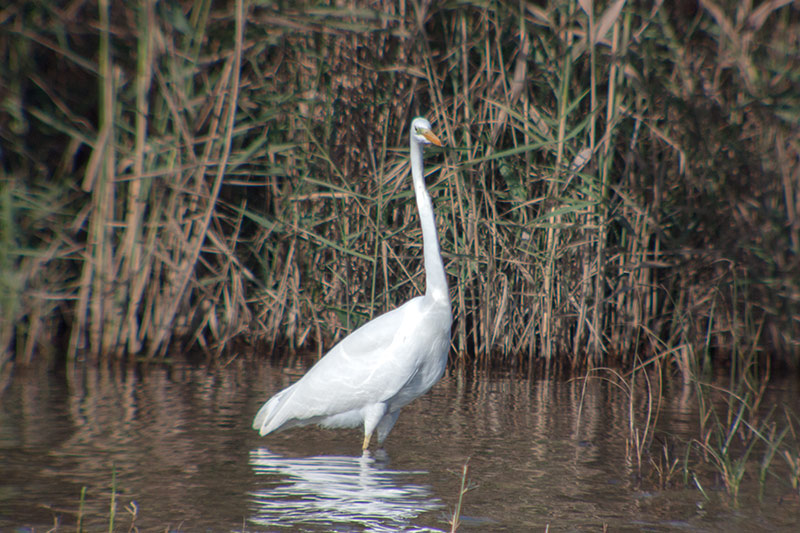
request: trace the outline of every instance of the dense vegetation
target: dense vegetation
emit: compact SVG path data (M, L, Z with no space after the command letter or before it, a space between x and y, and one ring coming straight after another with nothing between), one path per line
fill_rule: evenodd
M460 363L501 367L542 364L547 368L634 364L650 357L674 364L686 377L719 362L798 364L800 329L800 11L790 2L559 2L350 2L345 6L319 2L54 2L15 2L0 11L0 164L0 369L38 359L156 356L196 347L216 356L240 341L279 354L323 348L362 322L416 294L424 287L419 228L407 173L407 126L415 115L426 114L449 147L426 158L455 314L452 356Z

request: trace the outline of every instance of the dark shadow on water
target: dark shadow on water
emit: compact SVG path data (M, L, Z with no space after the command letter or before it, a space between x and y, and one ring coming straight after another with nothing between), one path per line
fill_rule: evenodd
M407 482L410 477L428 474L421 471L399 471L388 468L388 456L381 450L374 455L367 451L360 457L338 456L284 457L262 447L251 450L249 463L261 488L252 492L252 513L248 522L263 527L300 528L313 531L355 531L386 532L393 531L416 532L440 530L409 525L410 521L425 512L444 508L442 502L434 496L428 486Z

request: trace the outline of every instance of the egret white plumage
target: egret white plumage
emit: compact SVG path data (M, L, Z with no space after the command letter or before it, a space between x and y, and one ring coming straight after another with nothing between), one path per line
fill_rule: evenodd
M422 231L426 292L361 326L337 344L297 382L277 393L262 406L255 417L253 427L263 436L275 431L311 424L332 428L364 426L363 450L367 449L372 436L376 431L379 444L383 442L397 421L401 408L430 390L444 373L449 348L452 317L445 271L441 256L431 199L425 185L423 169L423 146L428 144L443 145L426 119L419 117L412 120L410 132L410 161L412 178Z

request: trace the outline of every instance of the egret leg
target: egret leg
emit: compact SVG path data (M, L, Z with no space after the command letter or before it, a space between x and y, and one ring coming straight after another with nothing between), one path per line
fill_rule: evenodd
M384 441L395 424L400 414L400 409L391 413L386 414L380 421L376 427L377 433L377 437L378 443L382 445Z
M372 435L381 420L386 412L387 405L383 403L377 403L366 406L362 411L364 423L364 432L365 434L362 449L362 451L367 449Z

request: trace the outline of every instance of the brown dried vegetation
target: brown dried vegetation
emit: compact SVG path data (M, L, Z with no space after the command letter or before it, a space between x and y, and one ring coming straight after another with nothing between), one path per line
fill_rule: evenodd
M326 7L310 3L116 3L101 0L52 5L48 2L15 3L0 10L0 133L4 176L0 182L1 369L40 357L99 358L141 354L154 358L180 348L199 347L215 357L239 340L277 354L325 347L362 322L418 293L424 284L418 224L407 177L406 128L413 115L426 114L450 148L427 161L454 306L454 357L459 365L553 369L634 364L633 355L665 357L688 377L699 366L741 354L767 354L796 367L800 334L800 175L799 10L790 2L642 4L621 1L434 5L427 2L345 2Z

